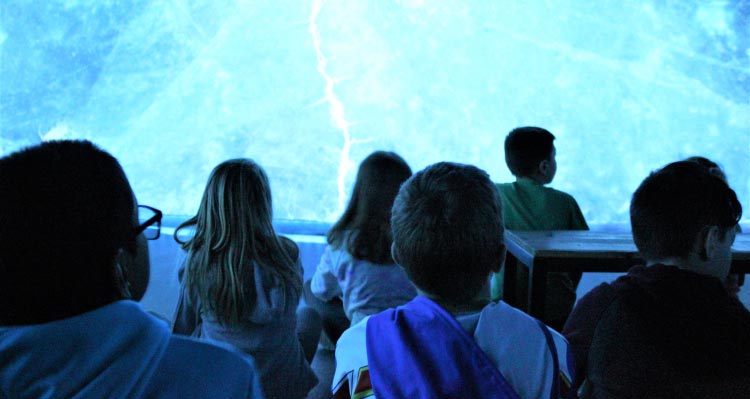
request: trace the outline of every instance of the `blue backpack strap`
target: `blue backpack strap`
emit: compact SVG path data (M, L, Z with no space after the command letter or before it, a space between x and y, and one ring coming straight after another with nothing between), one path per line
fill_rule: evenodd
M473 339L448 312L427 298L419 296L412 301L395 309L390 309L370 317L367 322L366 345L370 379L375 395L380 398L408 398L412 399L463 398L519 399L519 396Z
M553 361L553 380L552 389L550 395L550 399L559 399L560 395L560 374L558 354L554 340L547 326L543 322L536 320L541 329L545 336L547 343L547 345L551 352Z

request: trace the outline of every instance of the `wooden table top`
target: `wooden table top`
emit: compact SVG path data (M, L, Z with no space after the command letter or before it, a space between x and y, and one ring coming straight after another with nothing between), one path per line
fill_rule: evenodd
M626 261L633 263L640 261L640 256L635 246L630 232L565 231L512 231L506 230L505 237L508 249L518 260L527 265L532 266L535 259L556 259L569 261L574 260L580 261L593 260L604 263L608 260L621 262ZM732 248L733 252L733 268L738 267L742 269L750 268L750 234L737 234Z

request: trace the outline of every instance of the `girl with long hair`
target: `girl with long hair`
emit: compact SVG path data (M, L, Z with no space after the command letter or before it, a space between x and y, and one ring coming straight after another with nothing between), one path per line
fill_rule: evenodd
M303 398L317 381L308 363L314 354L320 330L313 320L317 315L310 309L297 314L302 287L302 270L297 246L291 240L277 235L272 225L272 205L269 181L263 169L251 159L233 159L221 163L212 171L196 215L178 226L173 237L187 253L181 294L175 318L174 332L198 337L211 341L230 344L251 356L259 373L266 398ZM195 234L184 242L178 235L185 228L195 228ZM309 331L301 331L297 328L299 316L309 319L298 324ZM306 355L300 340L305 341Z
M321 302L338 304L350 322L354 324L364 317L407 302L416 296L416 290L401 267L395 264L391 254L392 237L390 227L391 207L402 183L411 176L411 169L400 156L392 152L377 151L371 154L360 164L350 201L344 213L328 232L326 248L310 284L310 290ZM336 322L335 313L319 308L323 316L324 331L335 342L349 323Z

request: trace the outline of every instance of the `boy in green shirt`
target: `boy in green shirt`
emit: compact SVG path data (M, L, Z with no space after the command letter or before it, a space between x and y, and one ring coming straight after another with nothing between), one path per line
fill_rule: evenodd
M503 212L506 230L588 230L587 224L575 199L568 194L545 186L553 180L557 169L555 157L556 151L553 143L555 136L545 129L537 127L519 127L511 131L505 139L505 158L507 166L516 178L516 182L497 184L503 204ZM575 302L577 285L581 277L580 273L548 273L544 323L559 331L561 330ZM517 291L519 299L528 297L528 268L520 267L516 270L517 280ZM492 291L493 299L500 299L502 295L502 274L496 274L493 278Z

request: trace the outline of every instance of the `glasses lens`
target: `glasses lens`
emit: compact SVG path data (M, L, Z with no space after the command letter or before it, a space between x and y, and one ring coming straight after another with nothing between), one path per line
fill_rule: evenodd
M160 234L160 228L161 222L157 216L157 213L152 209L148 207L143 206L139 206L138 211L139 225L144 228L143 232L142 232L146 239L150 240L154 240L159 238Z

